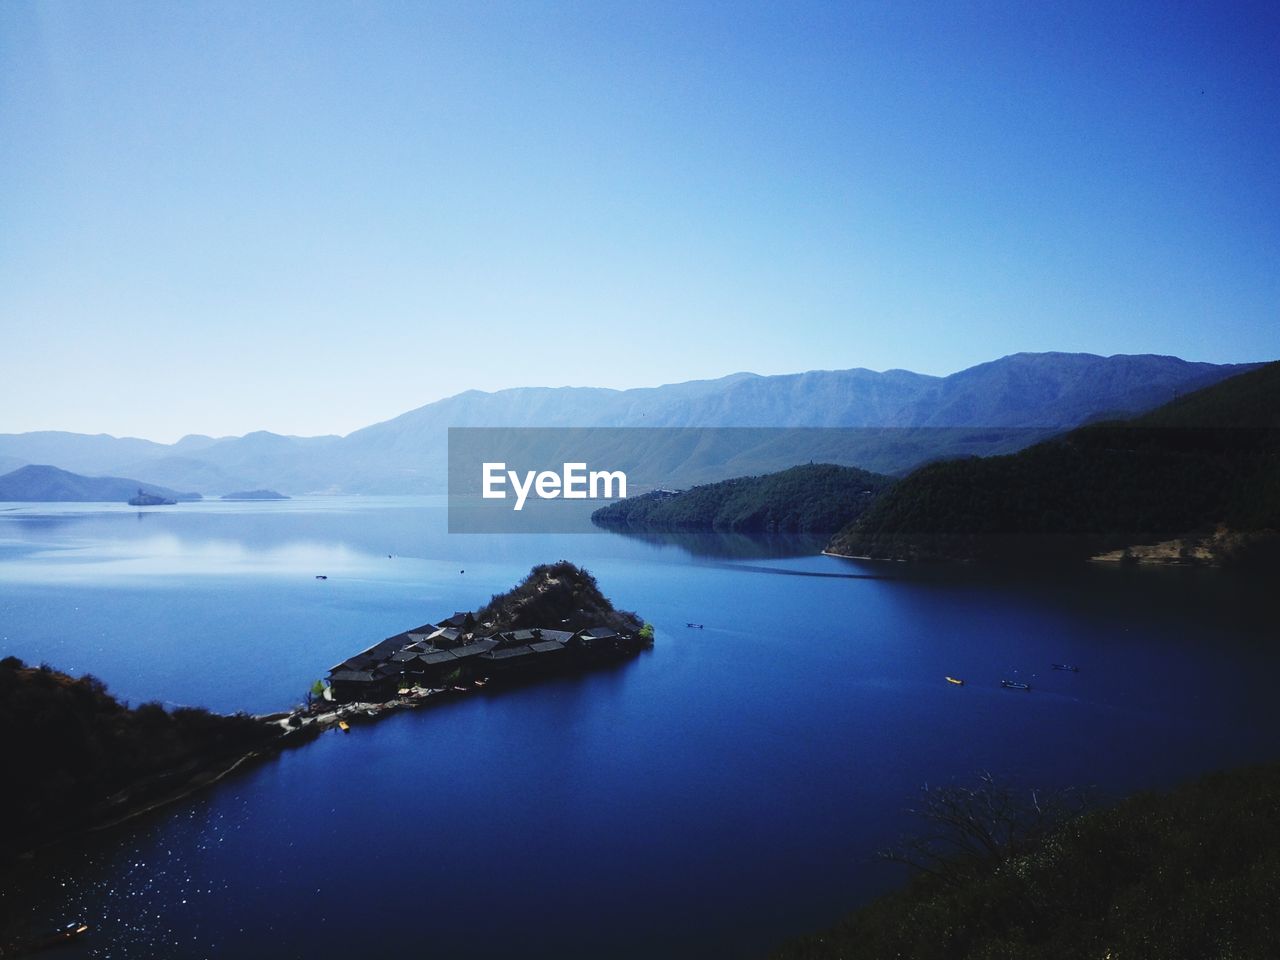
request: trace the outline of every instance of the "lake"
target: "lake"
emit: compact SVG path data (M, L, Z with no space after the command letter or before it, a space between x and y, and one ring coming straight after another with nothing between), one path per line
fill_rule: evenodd
M404 953L446 957L763 957L779 940L822 926L903 878L874 855L912 825L905 812L919 787L990 772L1028 786L1092 785L1112 796L1275 755L1276 599L1270 582L1210 570L1089 567L1052 575L850 561L813 554L812 541L708 536L634 537L602 532L525 536L447 535L443 498L362 498L188 504L147 510L83 504L0 504L0 652L102 678L119 698L262 712L288 708L332 665L383 637L482 603L541 563L566 558L587 567L618 606L637 611L657 629L654 649L613 669L468 697L329 735L172 807L44 858L38 875L6 898L33 901L39 927L82 918L94 927L65 957L286 957ZM1032 683L1031 693L1001 689L1003 677ZM1052 662L1079 664L1080 673L1053 672Z

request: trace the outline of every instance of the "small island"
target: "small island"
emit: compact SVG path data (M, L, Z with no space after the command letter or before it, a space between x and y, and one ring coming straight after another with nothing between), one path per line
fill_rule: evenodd
M131 497L127 502L129 506L159 506L176 505L177 500L144 491L143 489L139 488L135 496Z
M257 489L255 490L234 492L223 495L220 499L226 501L248 501L287 500L291 497L269 489Z

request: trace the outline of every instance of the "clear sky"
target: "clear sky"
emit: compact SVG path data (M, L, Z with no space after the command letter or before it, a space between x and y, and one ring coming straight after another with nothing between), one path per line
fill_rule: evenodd
M30 2L0 3L0 433L53 428L172 440L185 433L343 433L464 389L570 384L628 387L729 374L862 366L946 373L1015 351L1156 352L1222 362L1280 358L1280 18L1273 3L844 3L828 5L665 2L611 3Z

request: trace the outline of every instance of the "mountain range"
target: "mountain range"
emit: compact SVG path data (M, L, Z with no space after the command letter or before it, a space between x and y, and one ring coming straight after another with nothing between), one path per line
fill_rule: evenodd
M788 427L895 428L892 442L873 435L858 448L856 466L899 475L929 460L958 455L1008 453L1052 434L1098 419L1136 414L1259 365L1214 365L1165 356L1019 353L941 377L900 370L877 372L859 368L770 376L740 373L716 379L634 389L525 387L491 392L469 390L343 436L295 437L260 431L237 437L186 436L175 443L51 431L0 435L0 473L28 464L51 465L85 475L139 476L149 483L211 495L265 486L291 493L431 493L445 490L448 427ZM704 464L695 478L700 482L827 457L787 445L754 464L738 463L718 474Z

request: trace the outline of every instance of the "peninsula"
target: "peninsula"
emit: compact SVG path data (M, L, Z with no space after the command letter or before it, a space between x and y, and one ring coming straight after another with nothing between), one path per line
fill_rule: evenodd
M387 638L332 667L320 694L326 702L373 704L402 703L448 692L458 692L505 681L579 669L622 660L651 645L654 631L633 613L617 610L601 592L593 575L565 560L536 566L518 586L494 597L476 612L456 612L436 623L427 623Z
M272 750L286 734L282 728L246 714L220 715L197 707L168 710L156 701L129 708L111 695L101 681L90 675L75 678L44 665L30 666L14 656L0 660L0 725L12 732L6 760L7 788L0 797L0 815L7 827L0 842L0 865L17 854L63 837L110 824L210 783L249 756Z
M810 463L769 474L741 477L703 485L682 491L659 490L619 500L592 513L593 522L606 528L722 530L744 532L809 532L832 533L861 516L894 481L890 477L849 466Z
M167 709L156 701L130 708L118 700L92 675L75 678L44 665L30 666L14 656L0 660L0 726L16 732L6 772L10 786L0 797L0 816L9 827L0 843L0 869L25 852L83 832L109 826L188 795L252 761L275 755L355 716L379 715L393 708L418 706L493 685L618 662L651 645L654 631L633 613L617 610L601 592L593 575L567 561L535 566L522 582L473 612L462 613L381 641L333 668L328 684L316 683L306 705L264 716L217 714L196 706Z
M52 466L34 464L21 467L0 477L0 501L25 502L125 502L137 496L144 490L167 503L202 500L201 493L182 492L128 478L105 476L85 476Z
M1090 558L1143 562L1271 564L1280 557L1280 361L1241 374L1179 398L1142 416L1081 427L1011 455L939 462L918 469L897 484L834 538L827 550L835 555L895 559L1083 560Z

